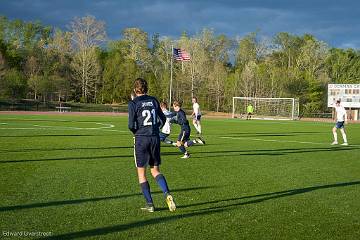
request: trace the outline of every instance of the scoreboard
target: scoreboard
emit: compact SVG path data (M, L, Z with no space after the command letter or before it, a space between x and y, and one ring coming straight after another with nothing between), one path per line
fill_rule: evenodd
M341 105L346 108L360 108L360 84L328 84L328 107L334 107L337 100L341 100Z

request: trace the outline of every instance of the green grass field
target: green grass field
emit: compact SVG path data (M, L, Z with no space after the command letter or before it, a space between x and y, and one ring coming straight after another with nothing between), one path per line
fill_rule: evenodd
M1 114L0 119L0 228L2 237L17 234L33 234L29 238L39 238L41 232L51 232L48 239L267 239L360 239L360 124L351 124L347 126L349 146L329 146L332 141L331 123L287 121L249 121L234 119L203 119L203 125L207 146L193 146L189 150L192 155L190 159L180 159L181 155L177 149L168 145L162 145L162 163L161 167L178 205L176 212L169 212L160 190L152 178L150 183L157 212L145 213L139 209L144 203L137 180L133 157L132 136L127 129L127 118L112 116L30 115L9 115ZM175 126L171 137L176 138L179 128ZM24 239L23 235L8 239Z

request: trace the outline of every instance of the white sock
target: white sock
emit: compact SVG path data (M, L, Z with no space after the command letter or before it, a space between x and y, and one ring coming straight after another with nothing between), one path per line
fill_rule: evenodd
M341 131L344 143L347 143L347 137L345 132L342 128Z
M337 132L333 132L334 140L334 142L337 142Z
M198 131L201 135L201 126L202 125L198 124Z
M194 125L194 126L197 131L197 132L201 132L201 130L199 130L199 126L196 122Z

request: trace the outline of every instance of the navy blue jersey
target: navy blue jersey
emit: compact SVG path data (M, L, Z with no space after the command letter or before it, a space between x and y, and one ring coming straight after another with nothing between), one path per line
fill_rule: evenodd
M190 133L190 126L188 120L187 120L185 112L181 109L177 112L176 111L176 116L174 121L181 126L181 129L185 131L189 131ZM173 122L172 120L171 122Z
M128 103L128 115L129 113L128 125L129 129L137 136L159 136L159 128L161 128L165 122L166 118L160 108L159 103L155 97L150 96L146 95L142 95L135 98Z

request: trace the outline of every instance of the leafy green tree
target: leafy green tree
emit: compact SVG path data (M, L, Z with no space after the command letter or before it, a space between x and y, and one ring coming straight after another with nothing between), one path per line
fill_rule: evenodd
M103 74L103 85L104 101L111 103L117 103L124 102L129 100L133 81L136 77L137 69L136 64L134 60L127 57L128 50L128 46L126 40L122 40L111 43L109 53L107 57L106 57Z
M1 51L0 52L0 79L5 75L6 67L6 65L5 60Z
M287 69L291 69L294 66L299 54L299 48L302 46L303 42L302 38L298 36L292 35L286 32L280 32L274 37L273 42L275 46L275 51L273 52L273 56L277 61L275 62L278 66L283 67Z
M332 48L329 52L328 58L326 60L326 70L330 78L332 83L358 83L360 80L360 53L358 50L357 52L352 49L342 49Z
M75 18L71 23L72 38L75 48L75 52L71 66L74 74L73 76L78 82L81 87L81 101L87 102L92 99L96 100L96 91L101 78L101 68L96 47L106 40L105 24L101 21L97 21L94 16L86 16L82 18Z
M0 93L4 98L8 98L15 99L24 98L26 95L26 89L27 85L26 84L26 80L23 74L19 71L13 68L14 69L9 69L1 79L1 83L0 84L1 88Z
M222 109L221 104L223 103L224 99L225 88L225 84L227 77L227 70L225 65L221 62L215 62L214 66L213 71L212 70L209 77L208 88L208 94L216 101L211 101L213 102L211 103L215 105L215 111L218 112Z
M28 85L29 89L31 89L32 90L34 94L34 98L35 100L38 99L38 95L40 91L41 79L42 78L38 75L35 75L31 76L28 80Z

